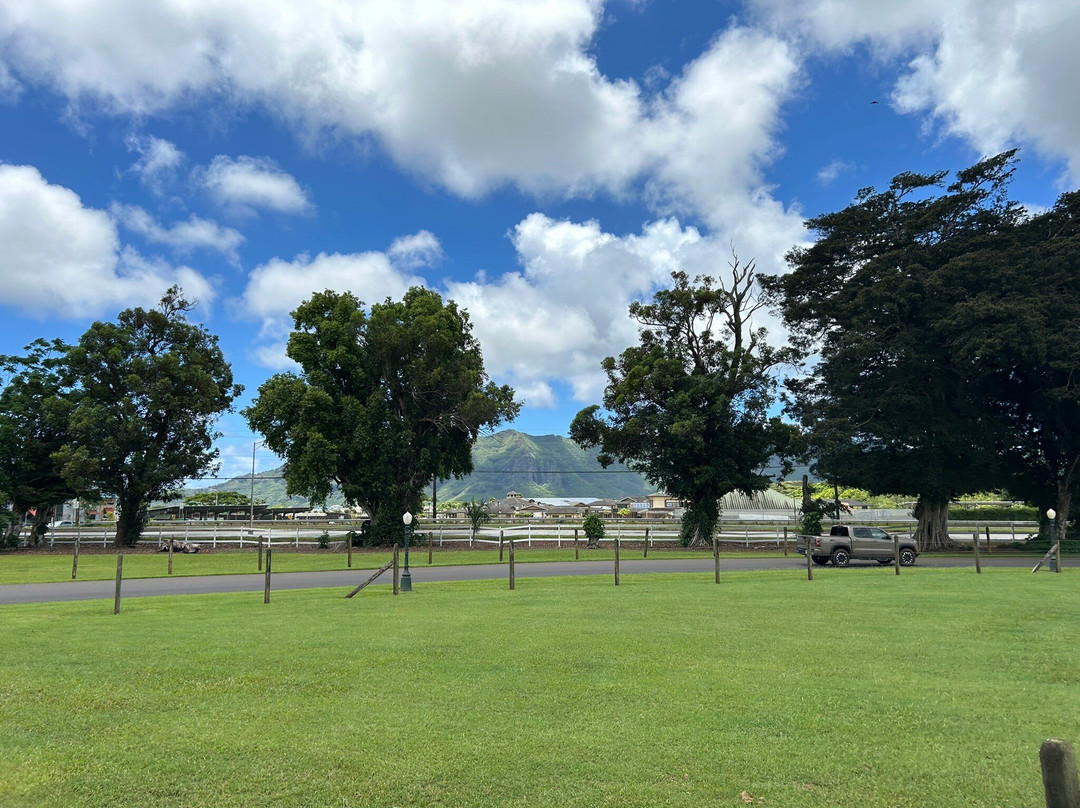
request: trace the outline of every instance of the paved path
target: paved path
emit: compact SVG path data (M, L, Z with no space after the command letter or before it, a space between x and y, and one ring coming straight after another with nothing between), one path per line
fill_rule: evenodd
M123 598L152 596L241 592L262 592L264 585L264 574L256 574L161 578L127 579L122 583ZM2 585L0 589L0 604L100 599L114 597L114 580L98 581L70 581L55 583ZM272 576L273 590L333 587L353 587L366 579L374 570L353 570L279 573ZM430 582L494 579L507 578L507 565L416 566L411 569L414 586ZM517 578L583 575L612 575L614 563L608 561L533 562L516 564ZM695 572L711 576L713 569L713 558L702 558L667 560L622 560L620 568L622 574L666 572ZM749 570L799 570L806 565L801 557L775 558L743 558L724 556L721 560L722 571ZM1032 568L1038 559L1012 556L983 559L983 566ZM957 567L974 565L972 558L924 557L918 561L921 567ZM853 562L852 567L879 568L875 562ZM390 580L381 578L377 583Z

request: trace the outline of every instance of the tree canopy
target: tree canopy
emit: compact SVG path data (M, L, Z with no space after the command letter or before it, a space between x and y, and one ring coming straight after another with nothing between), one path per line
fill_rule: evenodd
M658 291L651 303L631 303L630 316L643 326L639 344L602 361L608 380L601 407L595 404L580 411L571 423L570 437L583 447L601 447L599 460L605 467L617 459L645 475L651 483L690 504L683 521L683 542L697 545L711 540L722 497L734 490L750 493L767 488L772 479L763 472L771 456L783 451L792 438L792 429L770 414L775 392L774 369L793 358L791 351L769 346L764 329L752 324L759 307L754 263L742 265L736 256L724 281L701 275L691 282L685 272L672 272L672 288Z
M519 410L511 387L494 385L486 377L479 345L472 333L467 313L430 290L414 287L398 302L389 299L365 312L363 304L351 293L320 292L293 311L294 329L288 341L288 354L300 367L300 372L277 374L260 387L257 399L243 412L252 428L262 434L268 447L286 460L284 471L289 494L299 494L323 503L336 483L348 503L362 506L372 519L375 541L390 541L401 534L401 514L419 511L423 489L432 478L461 477L472 470L471 448L481 431L513 418Z
M957 173L955 181L945 186L946 173L897 175L885 192L864 188L849 207L808 220L807 227L818 235L815 244L789 252L790 274L765 280L768 298L777 305L800 348L817 356L811 372L787 383L794 396L790 410L808 433L820 474L837 483L860 486L873 492L912 491L919 495L917 537L925 549L947 544L947 505L952 496L997 485L1001 472L996 437L999 426L977 393L980 379L990 368L958 356L954 345L955 319L972 291L952 270L953 262L991 249L1021 220L1022 210L1007 197L1007 186L1014 169L1014 152L1006 152Z
M3 518L4 539L0 545L15 545L26 513L34 511L31 535L35 543L44 532L55 504L76 495L76 491L61 475L52 457L70 438L68 431L70 404L61 375L61 361L68 347L59 341L38 340L26 347L27 355L0 357L0 371L8 377L0 393L0 503L11 502L10 518Z
M64 370L74 406L68 424L71 440L53 455L64 477L80 491L117 496L119 509L116 538L117 545L135 545L145 526L150 501L171 498L184 479L200 476L212 469L218 453L212 444L218 436L212 426L221 413L228 411L243 388L233 384L232 374L215 337L202 326L190 323L186 316L196 304L185 299L179 287L169 288L156 309L131 308L119 313L116 322L94 322L64 358Z

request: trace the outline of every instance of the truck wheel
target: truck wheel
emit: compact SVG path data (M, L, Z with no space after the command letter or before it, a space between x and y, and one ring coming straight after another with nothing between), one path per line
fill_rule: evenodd
M832 563L834 567L845 567L848 565L850 558L850 552L845 548L835 548L831 556Z
M903 566L914 566L916 559L916 554L911 548L903 548L900 552L900 564Z
M812 560L814 564L819 566L823 566L827 564L829 560L827 556L813 556Z

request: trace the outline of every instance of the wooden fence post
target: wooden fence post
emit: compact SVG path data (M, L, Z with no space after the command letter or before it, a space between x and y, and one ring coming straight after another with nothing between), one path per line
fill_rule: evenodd
M1068 742L1060 739L1047 739L1041 746L1039 752L1044 788L1046 808L1080 808L1080 784L1074 750Z
M428 536L428 562L429 566L433 564L433 541L434 537L433 532L429 531Z
M399 595L399 545L395 542L393 549L393 595Z
M353 531L346 531L345 537L347 552L347 567L352 568L353 538Z
M504 556L504 530L500 528L499 535L499 562L502 563Z
M268 604L270 601L271 579L272 555L269 545L266 550L264 584L264 604Z
M805 535L806 547L806 561L808 582L813 580L812 563L812 538L809 534Z
M170 536L168 551L168 574L171 575L173 574L174 564L174 556L173 558L174 550L174 541Z
M512 537L509 543L509 588L511 591L515 590L516 579L515 574L515 555L514 540Z
M117 553L117 562L115 582L114 609L114 615L120 613L121 605L121 587L122 577L123 557L123 553Z
M648 557L649 542L649 536L650 530L648 526L645 528L644 549L643 557L646 558Z
M900 563L899 540L899 534L893 534L894 554L894 563L895 573L898 577L900 574Z
M714 580L718 585L720 582L720 567L719 544L718 536L714 535L713 540L714 570Z
M620 583L620 540L617 536L614 541L614 570L615 584L617 587Z
M260 537L258 543L258 571L263 571L263 539L264 538Z
M75 542L72 571L72 580L76 579L79 555L80 542L80 538L77 534Z
M987 544L987 551L988 557L992 552L991 545L990 530L989 525L985 525L985 532Z
M578 530L576 527L574 530L574 540L575 560L579 560L579 539Z
M976 570L977 574L981 574L981 566L980 551L979 547L980 543L980 539L977 527L973 533L973 542L975 562Z

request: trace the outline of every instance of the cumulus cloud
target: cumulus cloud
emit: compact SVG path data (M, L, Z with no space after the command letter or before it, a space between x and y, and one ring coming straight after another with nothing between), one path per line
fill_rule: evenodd
M396 266L405 269L437 265L444 255L439 241L430 231L422 230L415 234L395 239L388 251L388 256Z
M213 286L202 275L187 267L177 268L145 258L129 247L122 247L115 224L106 212L85 207L77 194L67 188L48 183L34 166L0 165L0 301L33 316L49 315L73 318L97 316L128 305L153 305L168 286L178 282L190 296L207 302L213 298Z
M817 183L822 186L827 186L832 184L842 173L846 173L854 170L855 164L849 161L839 159L835 159L821 168L817 173L816 178Z
M139 158L133 165L130 170L137 175L145 186L156 193L163 193L165 187L175 180L179 168L185 159L182 151L169 141L152 136L139 136L131 135L125 141L128 150L140 154Z
M773 207L762 187L761 171L775 155L780 106L797 84L797 65L787 46L775 37L741 28L724 32L659 98L645 94L636 82L603 76L590 50L604 14L601 0L476 0L464 5L432 0L316 4L274 0L255 5L237 0L192 0L181 5L124 0L73 6L63 0L36 0L0 21L0 51L25 80L51 87L78 104L91 101L118 114L140 114L178 107L209 95L239 104L258 104L305 132L376 141L401 167L466 197L477 197L507 182L531 193L567 195L626 194L652 178L654 198L738 228L757 217L744 206ZM289 211L306 208L306 197L289 177L270 167L220 157L206 174L213 191L229 201ZM644 80L656 91L669 77L653 69Z
M258 158L243 156L235 159L222 155L215 157L209 166L196 172L198 180L218 203L235 210L246 211L262 209L280 213L298 214L308 212L312 206L306 192L292 176L279 168L274 161L267 157Z
M926 115L948 133L966 139L977 150L990 154L1019 143L1030 143L1047 156L1067 159L1073 180L1080 180L1080 106L1072 102L1080 88L1080 17L1072 0L958 0L946 3L924 0L872 4L858 0L752 0L753 4L779 29L798 32L826 49L845 49L856 43L867 43L884 59L904 58L905 66L891 99L900 112Z
M193 215L186 221L179 222L167 227L158 222L151 214L140 206L113 204L108 210L113 219L128 229L139 234L149 242L167 245L183 255L198 249L203 249L220 252L229 257L234 263L238 262L237 249L245 240L243 235L236 230Z

